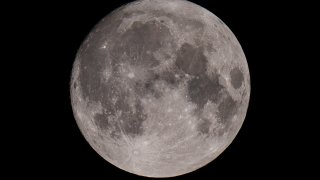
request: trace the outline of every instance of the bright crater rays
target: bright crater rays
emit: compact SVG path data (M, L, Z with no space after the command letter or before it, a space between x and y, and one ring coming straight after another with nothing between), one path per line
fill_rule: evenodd
M70 88L75 119L82 133L88 142L99 155L112 164L128 172L149 177L171 177L188 173L204 166L213 160L223 152L234 139L241 127L247 111L250 93L250 79L248 65L242 49L235 36L227 26L213 14L205 9L188 1L180 0L139 0L121 7L105 17L92 31L80 48L74 63Z

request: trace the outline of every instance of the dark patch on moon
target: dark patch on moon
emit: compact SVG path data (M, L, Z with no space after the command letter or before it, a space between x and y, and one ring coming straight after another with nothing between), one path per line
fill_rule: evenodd
M135 92L139 97L143 97L147 94L152 96L156 98L157 99L163 96L163 92L162 92L158 89L155 87L155 83L161 81L165 82L169 87L176 88L182 81L184 74L180 71L176 69L175 70L169 71L165 71L159 74L152 72L150 74L148 78L147 76L147 79L143 81L139 81L135 82L134 86Z
M101 80L100 73L98 73L102 71L103 63L104 61L95 55L95 51L94 50L90 52L92 53L87 53L82 57L83 61L80 67L79 79L83 97L87 98L91 101L98 101L100 100L103 93L103 91L101 91L102 88L100 80Z
M108 121L108 115L104 113L101 114L97 113L99 114L95 114L94 118L96 126L100 128L98 129L104 130L108 129L110 125Z
M203 22L191 19L188 20L184 22L193 29L199 30L203 30L204 28L204 23Z
M218 114L220 118L219 118L221 123L226 124L236 113L238 108L237 103L227 92L226 94L227 96L222 100L218 106Z
M160 92L155 89L154 84L156 81L160 80L160 76L158 75L159 74L151 73L149 77L146 77L147 79L143 81L141 80L135 82L134 85L134 89L136 94L140 97L144 97L146 94L151 95L154 97L158 98L162 95L161 92Z
M149 94L154 92L154 90L152 86L153 86L153 83L148 80L146 81L136 81L134 87L135 93L141 97L142 97L146 94Z
M128 106L125 102L125 98L127 98L129 94L123 89L118 85L119 83L116 79L112 78L109 79L111 80L107 83L109 84L102 83L101 86L101 92L98 92L102 94L99 101L104 109L106 113L106 114L114 116L115 115L117 110L128 110ZM116 101L115 105L111 102L113 98L118 100Z
M177 67L186 73L192 75L198 75L202 74L206 71L206 67L207 61L206 57L204 56L202 48L197 48L187 43L184 43L178 51L177 54L177 58L175 64Z
M244 80L244 76L240 69L236 67L234 68L230 71L231 82L232 86L236 89L240 88Z
M214 48L212 43L209 43L206 47L208 52L212 52L216 53L217 52L216 48Z
M109 132L110 137L114 139L119 139L121 136L120 131L121 133L118 122L109 122L109 118L108 120L109 115L105 113L101 113L103 114L97 114L94 116L95 124L103 133Z
M134 16L141 15L145 14L145 12L137 10L136 9L133 13L131 12L132 13L127 12L123 13L123 18L129 18Z
M120 118L122 120L121 122L121 126L125 134L130 136L131 137L135 137L139 135L142 135L144 131L143 130L142 123L147 119L147 115L143 112L143 107L139 100L135 105L135 107L136 111L134 112L131 110L123 113Z
M134 107L130 107L128 99L130 98L130 94L127 89L121 88L118 81L113 77L110 81L108 85L101 83L100 86L100 90L99 94L101 94L99 102L100 102L103 108L103 114L98 114L94 117L96 125L102 130L109 131L112 138L120 138L119 131L120 133L122 128L123 132L129 136L134 137L143 133L142 123L146 120L147 115L143 112L143 108L141 103L139 99L135 97ZM117 122L113 122L111 123L108 121L108 117L114 118L117 112L122 112ZM112 103L112 99L116 99L115 103ZM144 91L143 89L141 93Z
M219 79L220 75L216 73L211 77L213 78L210 78L205 74L200 75L198 78L193 78L188 84L188 93L190 97L191 102L195 103L198 107L200 109L202 109L209 99L210 100L216 103L220 98L221 97L220 92L224 87L219 83Z
M154 52L160 48L161 48L163 44L169 43L173 39L167 26L164 25L154 20L153 21L149 21L145 23L137 21L133 23L130 29L126 30L123 34L119 35L111 51L114 58L113 65L118 64L122 62L127 62L133 65L142 66L148 68L154 67L159 65L159 61L153 57L152 53L148 54L147 52ZM126 58L121 57L125 51Z
M174 71L166 71L161 74L160 79L163 80L169 85L173 87L177 87L181 81L183 76L184 76L184 74L178 70Z
M218 136L222 136L223 135L227 132L229 132L229 128L232 126L232 122L231 120L237 112L239 107L239 102L235 101L231 96L226 90L224 90L220 93L222 94L221 97L220 104L219 102L217 112L218 122L221 126L219 128L215 128L213 131L214 134Z
M191 30L203 30L205 26L206 25L202 22L198 20L193 19L186 17L177 16L177 15L173 13L167 12L160 10L153 10L152 13L154 16L159 17L165 16L166 17L170 19L174 24L178 25L182 28L186 28L184 27L189 26Z
M117 110L122 112L119 118L116 122L110 122L108 118L108 117L112 116L114 117L115 116L109 113L110 111L107 111L101 114L96 114L94 117L96 126L101 130L105 132L109 130L111 138L117 139L120 138L120 133L122 129L123 133L131 137L135 137L139 135L142 135L144 131L143 130L142 123L147 119L147 115L143 112L143 108L140 101L136 101L135 107L135 111L125 102L123 100L119 100L116 104L113 110L112 108L110 112L114 112L116 110Z
M208 135L210 128L210 127L212 123L211 121L205 118L201 118L199 123L197 127L199 133L204 135Z
M137 135L141 135L143 133L142 130L142 124L146 119L146 114L144 114L143 109L143 108L140 101L136 99L134 106L135 107L131 107L128 103L128 94L123 94L118 96L118 99L114 107L115 112L116 111L120 111L122 112L119 118L121 121L120 125L124 132L126 134L133 137Z
M105 50L101 50L101 45L107 40L113 40L117 33L116 34L117 29L121 23L122 15L113 11L111 14L105 17L104 21L100 22L92 31L85 41L81 46L78 53L79 55L80 66L79 73L79 82L78 86L81 87L82 94L84 98L88 98L88 100L96 102L100 100L104 93L104 88L100 81L101 81L101 75L103 70L107 65L111 64L109 58L106 58L107 54L111 56L111 59L117 59L120 57L113 57L111 53L109 53ZM120 11L123 7L119 9Z

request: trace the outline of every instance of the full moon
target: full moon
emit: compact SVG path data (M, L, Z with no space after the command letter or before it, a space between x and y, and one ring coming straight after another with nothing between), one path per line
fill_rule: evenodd
M246 58L239 42L229 28L217 17L207 10L193 3L183 0L139 0L121 7L105 17L96 25L84 41L78 51L73 67L70 86L72 106L77 124L86 140L95 151L108 162L121 169L137 175L151 177L169 177L181 175L197 170L215 159L227 148L236 136L242 125L247 111L250 93L250 77Z

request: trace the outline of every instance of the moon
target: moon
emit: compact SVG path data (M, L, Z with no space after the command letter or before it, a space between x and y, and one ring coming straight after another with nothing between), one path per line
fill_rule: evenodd
M183 0L139 0L121 7L105 17L96 25L84 41L78 51L73 67L70 85L72 107L77 124L83 135L92 148L108 162L121 169L137 175L149 177L170 177L182 175L199 169L215 159L227 148L236 136L244 121L248 106L250 91L250 78L248 66L245 55L238 40L225 23L209 11L193 3Z

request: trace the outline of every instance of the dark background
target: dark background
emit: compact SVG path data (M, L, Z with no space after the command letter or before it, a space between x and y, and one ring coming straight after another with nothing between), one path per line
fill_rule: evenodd
M11 50L6 60L10 64L3 67L6 90L13 94L5 106L4 119L9 119L9 125L3 125L4 150L8 152L3 153L6 164L6 172L13 176L72 178L92 178L115 179L121 177L136 179L143 178L123 171L108 163L95 152L85 140L79 130L73 117L70 99L69 86L72 65L77 51L82 42L96 23L114 9L131 1L125 0L98 2L83 2L67 3L57 2L19 3L3 6L4 28L9 33L3 33L4 38L10 38L6 45ZM238 135L230 146L215 160L206 166L194 172L176 178L176 179L199 178L207 179L252 178L260 179L262 178L295 177L302 174L306 179L316 166L308 162L316 162L315 157L307 157L313 148L313 144L320 144L316 141L311 141L311 137L317 137L316 131L311 130L317 120L308 113L303 113L305 107L309 113L313 106L305 101L316 98L307 96L314 93L308 90L313 84L309 78L316 76L310 68L312 61L316 61L315 57L308 56L314 46L303 41L307 39L313 39L313 21L309 20L315 16L309 5L293 2L281 4L274 2L243 2L192 0L212 12L225 22L237 37L246 55L251 75L251 97L246 119ZM309 51L304 52L305 46Z

